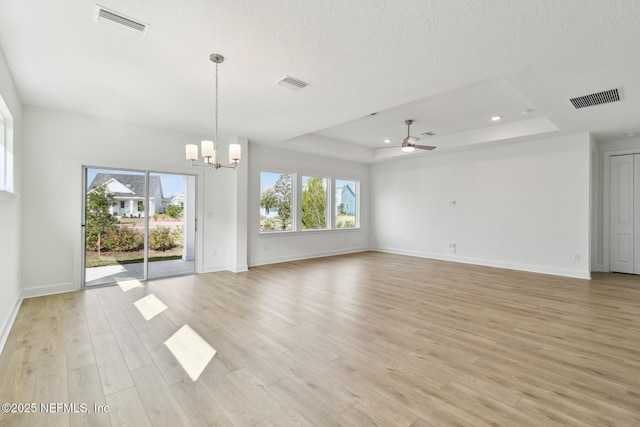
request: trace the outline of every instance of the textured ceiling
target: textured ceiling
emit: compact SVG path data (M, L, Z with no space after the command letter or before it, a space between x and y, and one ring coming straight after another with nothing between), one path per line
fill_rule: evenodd
M640 65L640 2L636 0L442 1L410 0L265 0L261 1L237 0L103 0L100 4L152 25L144 39L93 22L94 3L88 1L0 0L0 44L24 103L210 135L213 129L214 66L208 59L210 53L222 53L227 59L220 67L220 134L249 137L252 141L368 161L389 156L380 154L384 137L396 141L406 135L405 119L416 119L415 132L435 131L438 148L482 143L496 135L505 140L550 132L592 132L600 141L640 130L640 80L637 76ZM623 102L574 110L568 98L622 86ZM274 84L286 74L312 84L297 93ZM504 115L498 125L487 119L493 114ZM525 107L535 110L531 116L520 114Z

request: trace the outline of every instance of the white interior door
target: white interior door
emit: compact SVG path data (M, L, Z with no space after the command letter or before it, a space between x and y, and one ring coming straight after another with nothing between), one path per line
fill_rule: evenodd
M634 215L634 176L640 176L638 172L634 172L634 159L637 155L622 155L610 157L610 270L615 272L634 273L634 260L638 259L634 253L634 217L636 223L638 215Z

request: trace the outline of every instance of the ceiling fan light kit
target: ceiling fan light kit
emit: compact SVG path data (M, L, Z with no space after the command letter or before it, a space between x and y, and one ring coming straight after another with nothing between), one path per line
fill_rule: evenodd
M404 122L407 126L407 137L404 139L401 147L403 152L413 152L416 148L426 150L432 150L436 148L435 146L417 145L416 143L421 139L410 135L410 127L414 120L409 119Z

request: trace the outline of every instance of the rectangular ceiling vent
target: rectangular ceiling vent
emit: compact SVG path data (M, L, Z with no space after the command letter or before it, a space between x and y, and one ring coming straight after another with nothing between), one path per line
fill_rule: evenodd
M138 35L143 38L145 37L150 27L151 26L120 13L103 7L99 5L95 5L94 14L94 18L95 22L103 24Z
M278 80L277 84L283 87L293 90L297 91L306 87L310 85L305 82L294 78L289 76L285 76Z
M620 91L617 88L597 93L571 98L570 100L574 107L578 109L608 103L621 101Z

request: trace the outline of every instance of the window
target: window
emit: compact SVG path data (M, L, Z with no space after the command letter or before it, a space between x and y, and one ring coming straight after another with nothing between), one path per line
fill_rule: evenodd
M327 179L320 177L302 176L302 193L301 212L302 230L319 229L323 229L327 228Z
M335 224L335 228L355 228L357 225L358 212L357 211L357 200L358 182L354 180L344 180L336 179L335 184L335 213L336 217Z
M294 175L290 173L260 172L260 232L277 231L291 231L293 228L293 179Z
M333 179L329 177L301 175L297 177L295 173L269 172L261 171L260 176L260 232L297 231L341 229L354 229L359 227L359 181L354 179Z
M0 95L0 192L14 193L14 172L13 168L14 164L13 151L13 119L2 97Z

